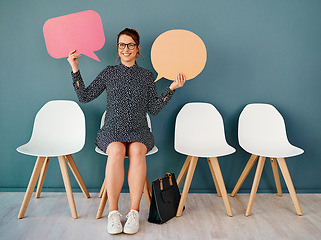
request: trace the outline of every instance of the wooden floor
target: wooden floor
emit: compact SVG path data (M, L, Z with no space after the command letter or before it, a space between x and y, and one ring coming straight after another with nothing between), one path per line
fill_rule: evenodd
M39 200L32 197L24 219L16 219L23 199L24 193L0 192L0 239L30 239L34 240L41 239L88 239L92 240L103 239L193 239L244 239L248 240L255 239L299 239L321 239L321 194L299 194L298 198L302 208L303 216L297 216L289 194L284 194L282 198L274 194L257 194L251 216L245 217L245 212L249 194L239 194L230 200L234 216L228 218L222 199L215 194L188 194L186 208L181 217L173 219L162 225L151 224L147 221L148 211L144 197L141 202L140 232L131 236L123 234L113 236L108 234L106 229L107 223L107 208L102 219L96 219L95 217L100 200L97 193L91 193L91 199L87 199L80 193L74 193L75 200L79 218L75 219L71 218L69 207L65 193L52 193L44 192ZM127 213L129 209L129 194L122 193L120 199L120 212L123 216L121 220L125 222Z

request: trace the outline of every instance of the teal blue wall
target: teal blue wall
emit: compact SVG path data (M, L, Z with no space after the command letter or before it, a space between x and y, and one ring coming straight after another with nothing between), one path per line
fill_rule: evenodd
M184 29L192 31L202 38L207 48L208 58L206 66L202 73L183 88L178 90L171 101L158 116L152 117L153 131L159 152L148 158L148 176L151 180L169 171L178 174L186 157L174 151L173 144L175 118L181 107L188 102L199 101L212 103L220 111L225 123L227 141L238 150L234 154L219 159L228 192L232 190L250 155L239 147L237 139L237 127L238 117L245 104L256 102L271 103L281 112L285 119L290 143L305 149L304 155L290 158L287 162L295 186L298 192L321 192L320 170L321 142L321 109L320 105L321 73L321 0L302 1L298 0L246 0L240 1L232 0L182 1L164 0L160 1L138 0L108 1L104 0L52 1L31 0L27 1L10 0L0 2L0 153L0 188L14 190L18 190L27 186L35 161L34 157L19 154L15 149L29 140L35 114L48 101L56 99L67 99L77 101L71 82L70 67L66 59L54 59L47 53L42 31L43 25L47 19L90 9L98 12L102 19L106 40L104 47L96 53L102 62L95 61L85 56L80 59L80 68L87 86L106 65L114 65L116 60L115 42L118 32L126 27L136 28L140 33L142 53L145 57L145 61L139 60L139 65L155 72L150 62L150 49L156 37L167 30L176 29ZM99 125L101 115L105 107L105 93L96 100L87 104L79 103L85 114L87 131L86 144L82 151L74 155L75 160L88 189L98 189L103 180L106 158L94 152L94 142ZM200 159L191 187L193 192L214 192L214 185L205 159ZM64 187L57 160L53 159L50 164L44 187L53 189ZM273 192L275 188L270 164L266 164L258 191ZM253 169L241 190L247 193L250 189L254 173ZM163 79L157 82L157 89L160 94L171 82ZM72 186L77 186L76 180L71 176ZM124 191L128 190L125 183Z

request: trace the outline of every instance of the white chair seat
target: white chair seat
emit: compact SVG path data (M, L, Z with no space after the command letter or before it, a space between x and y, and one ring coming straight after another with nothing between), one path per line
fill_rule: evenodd
M79 148L73 148L69 146L64 143L57 143L56 141L54 148L52 147L53 145L49 142L47 143L29 142L17 148L17 151L23 154L34 156L39 156L54 157L67 155L72 154L79 152Z
M283 144L285 145L272 146L268 146L266 147L262 146L258 146L251 148L247 147L247 152L249 152L256 155L261 156L273 158L284 158L296 156L302 154L304 151L301 149L297 147L290 144L291 145L289 145Z
M189 146L187 143L186 145L178 146L176 144L176 148L175 150L180 153L183 154L190 156L195 156L207 158L208 157L219 157L229 155L235 152L236 151L234 148L227 144L215 145L205 145L195 146L196 144L193 146Z

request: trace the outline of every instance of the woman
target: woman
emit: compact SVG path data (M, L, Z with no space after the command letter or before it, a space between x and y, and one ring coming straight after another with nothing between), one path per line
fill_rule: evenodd
M154 145L154 138L148 126L146 116L147 109L153 115L158 114L161 109L166 105L174 93L175 89L182 87L185 82L185 76L179 73L173 83L158 97L156 91L153 74L150 71L137 66L136 60L140 55L140 46L139 35L136 30L126 28L118 34L117 43L117 49L121 62L118 66L107 66L86 89L78 68L78 58L81 56L74 50L69 55L68 60L72 68L72 78L74 87L80 102L88 102L96 98L106 89L107 95L107 106L104 126L98 132L95 145L108 154L106 169L106 187L108 195L109 205L108 225L107 229L110 234L117 234L123 231L129 234L133 234L137 232L139 228L139 206L142 195L146 177L146 153L152 149ZM118 202L124 179L124 160L125 156L129 156L130 162L128 173L128 182L131 202L130 207L130 211L127 216L127 220L123 230L120 220L120 214L118 211Z

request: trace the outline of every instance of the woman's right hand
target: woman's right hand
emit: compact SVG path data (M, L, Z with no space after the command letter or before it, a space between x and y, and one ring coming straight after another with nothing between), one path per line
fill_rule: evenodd
M73 72L76 73L78 70L78 60L77 60L80 56L81 58L81 55L77 53L76 54L76 50L73 50L73 51L69 53L69 58L68 56L67 60L69 63L71 67Z

